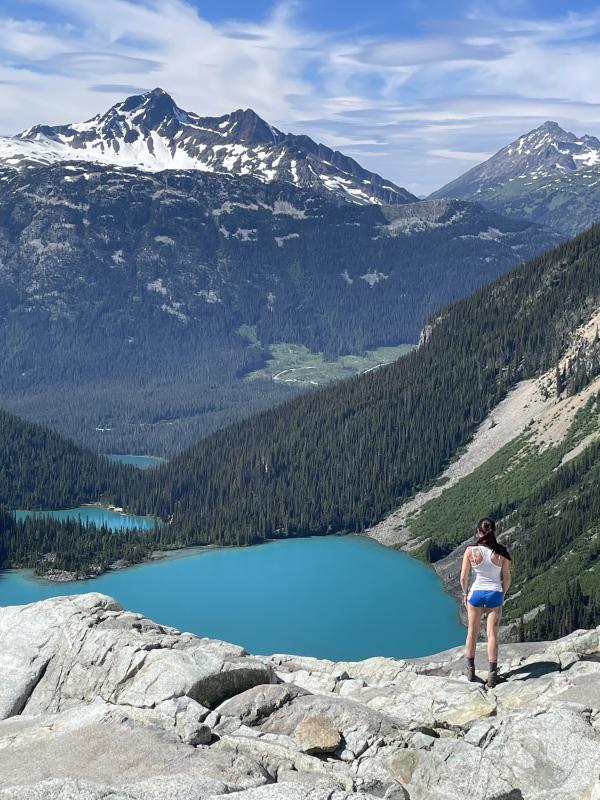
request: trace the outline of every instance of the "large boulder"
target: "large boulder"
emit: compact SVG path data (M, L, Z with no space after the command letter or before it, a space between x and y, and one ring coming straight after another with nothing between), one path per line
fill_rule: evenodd
M150 709L167 700L187 696L210 708L227 698L258 684L272 683L277 679L271 667L247 655L243 648L193 636L152 622L141 615L126 611L113 599L98 593L47 600L33 605L2 609L0 620L0 720L21 713L60 712L99 697L110 703Z
M223 717L235 717L243 724L251 726L259 725L277 711L291 702L298 697L310 694L301 687L294 684L257 686L249 689L222 703L216 710L217 714Z
M334 720L324 716L312 716L304 719L297 725L294 734L294 738L301 743L302 750L306 753L317 753L321 754L332 753L336 751L342 742L342 738Z

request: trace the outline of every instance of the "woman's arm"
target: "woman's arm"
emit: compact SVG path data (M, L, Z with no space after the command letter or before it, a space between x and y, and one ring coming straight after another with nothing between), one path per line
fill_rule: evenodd
M468 584L471 565L470 563L469 548L467 548L464 553L463 558L460 577L460 581L463 595L463 603L466 607L467 599Z
M512 581L511 571L510 566L510 561L504 557L502 567L502 582L504 597L506 600L506 595L511 585Z

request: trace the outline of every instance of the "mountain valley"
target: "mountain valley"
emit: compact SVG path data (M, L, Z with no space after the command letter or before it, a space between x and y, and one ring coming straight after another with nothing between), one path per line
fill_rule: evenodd
M381 3L212 0L117 0L109 3L8 0L0 6L0 780L0 800L600 800L600 105L594 77L600 58L600 6L596 3Z
M428 321L419 347L395 363L303 396L213 434L156 469L143 473L80 450L26 423L7 417L5 428L10 457L4 474L3 497L19 499L21 507L55 508L58 496L65 505L102 500L139 514L155 516L166 523L144 541L90 530L75 549L55 522L37 533L34 525L14 535L16 522L5 522L4 565L26 564L43 570L48 544L64 569L84 571L103 565L130 552L139 560L155 549L214 544L250 544L281 537L365 531L420 491L435 489L416 514L392 524L392 544L403 545L430 563L441 562L465 541L473 518L487 512L504 520L505 535L514 551L517 590L507 607L507 620L514 623L516 635L527 638L559 635L594 620L599 603L596 474L600 461L597 442L600 341L597 331L600 303L600 228L596 226L443 310ZM23 448L17 442L41 439L41 445ZM48 481L59 460L60 480ZM400 530L394 540L394 527L404 524L410 535Z
M52 509L99 502L162 521L154 531L122 533L53 520L17 520L4 514L0 564L47 570L48 552L58 570L85 575L145 559L154 551L193 546L258 543L272 538L366 531L433 564L447 582L456 582L456 560L472 517L485 512L502 518L506 539L515 550L517 591L506 615L514 635L552 637L592 623L598 608L597 547L577 525L595 525L594 479L597 461L597 393L600 389L598 226L561 245L563 234L498 213L470 200L379 195L362 197L324 182L289 180L290 173L262 172L248 158L217 163L219 137L289 149L292 140L255 116L234 114L216 121L182 112L162 90L127 100L87 123L51 128L38 126L15 138L38 156L5 159L0 171L0 338L5 356L0 371L3 407L63 433L90 449L83 449L42 428L5 413L2 431L7 458L0 485L0 499L8 508ZM515 168L548 180L594 168L600 148L592 137L576 138L548 122L473 172L471 191L481 196L480 182L506 180ZM94 452L149 452L167 454L171 460L146 473L108 461ZM310 164L319 156L341 169L341 160L306 144ZM358 376L309 393L307 389L362 371ZM549 546L540 532L558 512ZM158 158L170 136L170 162ZM551 153L560 151L560 163L551 166ZM556 569L565 580L552 585Z

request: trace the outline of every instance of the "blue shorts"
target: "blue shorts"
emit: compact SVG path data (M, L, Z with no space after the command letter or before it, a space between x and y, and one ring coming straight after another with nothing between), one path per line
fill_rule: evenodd
M472 590L468 596L467 600L470 605L476 607L496 608L503 605L503 591L483 590Z

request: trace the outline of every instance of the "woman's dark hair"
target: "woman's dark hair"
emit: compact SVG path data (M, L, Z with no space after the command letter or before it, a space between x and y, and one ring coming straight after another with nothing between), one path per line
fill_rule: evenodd
M476 530L478 537L475 545L482 545L486 546L498 554L510 561L511 557L506 547L497 541L496 536L496 525L494 520L490 518L483 518L477 523Z

